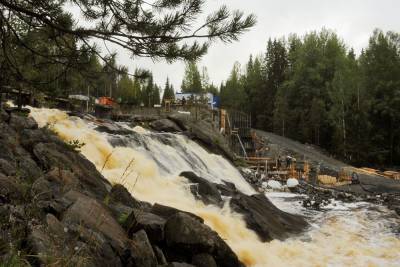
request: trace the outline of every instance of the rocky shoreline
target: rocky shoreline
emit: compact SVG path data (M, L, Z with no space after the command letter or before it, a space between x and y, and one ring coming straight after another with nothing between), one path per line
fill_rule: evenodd
M316 210L322 210L325 206L330 204L335 200L337 200L348 203L355 202L368 202L385 206L395 212L400 216L400 193L395 190L389 191L386 187L382 187L378 181L375 185L369 184L369 188L361 183L359 184L349 185L336 187L332 186L330 187L315 185L302 181L300 181L297 186L290 187L282 186L281 190L307 196L302 203L305 208ZM242 174L251 185L259 192L263 192L267 189L263 185L267 182L254 172L250 172L242 171Z
M226 242L199 217L193 214L158 204L153 205L136 199L121 185L112 185L96 170L95 166L80 154L74 144L66 144L46 128L39 129L36 123L32 118L21 116L1 110L0 129L0 198L0 261L18 266L40 266L44 265L79 266L208 266L244 266ZM181 173L190 181L192 193L206 204L221 206L226 198L230 198L231 208L244 216L247 226L255 231L261 240L284 239L293 234L302 232L308 225L302 217L289 214L279 210L262 194L248 196L241 193L231 184L214 184L191 173Z

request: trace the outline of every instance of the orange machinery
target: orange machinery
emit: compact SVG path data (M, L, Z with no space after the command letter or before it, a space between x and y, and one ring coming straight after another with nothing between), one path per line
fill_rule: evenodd
M108 106L114 106L118 104L110 97L99 97L98 100L98 104Z

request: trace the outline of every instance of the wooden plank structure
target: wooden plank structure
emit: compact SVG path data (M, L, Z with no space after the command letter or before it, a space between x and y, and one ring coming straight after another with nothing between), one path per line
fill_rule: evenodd
M220 128L227 138L229 144L231 148L238 156L246 158L253 156L255 156L255 146L254 141L252 137L251 124L251 116L243 112L239 111L220 109Z

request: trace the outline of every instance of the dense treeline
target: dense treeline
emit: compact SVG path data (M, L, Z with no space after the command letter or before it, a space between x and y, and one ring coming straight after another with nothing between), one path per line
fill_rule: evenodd
M200 74L198 64L194 61L187 61L186 63L184 76L182 81L181 88L181 93L193 93L198 94L211 93L217 96L218 92L218 88L210 81L207 69L206 67L203 67Z
M18 36L19 40L14 40L10 37L6 45L13 49L14 58L6 57L3 49L0 53L1 79L0 85L34 91L36 95L41 92L51 96L66 97L71 94L81 94L95 96L112 96L121 103L142 104L149 106L160 103L160 88L153 81L151 73L139 70L133 75L129 75L126 67L116 65L115 53L104 58L94 50L84 44L79 44L76 39L67 34L53 37L54 32L49 28L43 28L37 30L21 29ZM73 22L70 16L64 17L66 27L71 27ZM35 47L35 53L26 47ZM77 48L71 52L70 47ZM45 57L41 55L49 55Z
M152 76L149 72L138 71L133 75L128 75L127 70L115 64L115 55L109 53L108 57L100 53L93 40L101 41L106 46L112 44L124 49L132 58L143 57L154 59L163 59L170 63L177 60L195 61L205 55L212 42L219 41L228 42L237 41L240 35L256 24L256 17L251 14L246 16L240 11L232 11L223 5L200 20L198 15L203 13L204 0L187 0L183 1L169 0L157 1L105 0L93 1L81 0L71 1L63 0L29 1L1 0L0 5L0 88L7 86L26 89L54 96L65 96L76 93L87 94L98 96L111 95L122 103L139 104L150 106L160 103L160 88L154 84ZM171 89L168 85L166 89L171 96ZM74 21L73 17L80 17L78 21ZM69 12L74 9L75 16Z
M400 165L400 35L392 32L384 33L377 29L370 38L368 46L357 58L353 49L349 49L335 33L328 30L317 32L312 32L302 37L292 35L287 38L269 40L265 55L250 58L244 70L236 62L227 81L220 86L221 102L224 107L238 109L251 113L254 127L270 131L307 143L319 145L338 157L357 164L380 165Z

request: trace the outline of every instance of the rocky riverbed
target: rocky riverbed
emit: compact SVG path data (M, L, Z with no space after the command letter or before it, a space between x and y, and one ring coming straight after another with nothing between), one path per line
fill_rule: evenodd
M398 186L398 182L386 178L382 178L377 180L369 179L368 185L363 184L364 179L368 179L366 177L358 184L353 184L342 186L332 186L330 187L315 185L302 181L296 183L296 186L287 186L284 182L274 181L278 186L274 187L274 184L264 178L255 171L247 169L242 169L242 174L251 185L259 192L277 191L290 192L305 196L302 200L302 205L309 209L320 210L324 208L324 206L330 205L335 201L341 201L346 203L367 202L385 206L394 211L400 216L400 191L395 189L397 188L389 186L394 183Z

